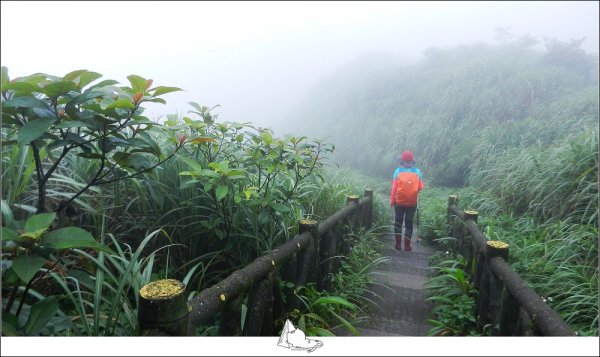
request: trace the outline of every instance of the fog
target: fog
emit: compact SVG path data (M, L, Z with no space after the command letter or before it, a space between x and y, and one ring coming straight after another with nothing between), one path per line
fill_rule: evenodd
M189 100L208 106L218 105L221 120L245 122L285 130L285 119L319 80L335 69L366 53L384 53L402 64L418 61L425 49L432 47L449 48L460 44L497 43L495 27L506 28L516 37L527 35L537 38L543 47L543 36L565 41L587 37L581 48L591 53L598 53L598 2L552 2L1 2L1 64L8 67L11 78L39 72L61 76L75 69L89 69L127 85L126 75L137 74L154 80L155 85L178 86L186 91L166 95L167 105L148 105L146 113L152 120L168 113L186 114Z

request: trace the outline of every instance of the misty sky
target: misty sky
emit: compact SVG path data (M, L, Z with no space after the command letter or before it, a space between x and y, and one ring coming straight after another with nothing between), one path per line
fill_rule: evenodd
M516 37L529 34L541 40L543 35L565 41L575 38L587 37L582 47L589 52L598 54L598 2L428 2L140 2L1 2L1 62L12 78L39 72L61 76L75 69L89 69L127 85L126 75L137 74L154 80L155 85L179 86L187 91L165 95L167 106L149 105L146 114L153 119L165 113L186 114L188 100L209 106L220 104L221 120L252 122L258 125L280 127L276 120L283 117L321 77L365 52L390 52L406 63L419 59L423 50L432 47L448 47L479 42L495 43L495 27L507 27Z

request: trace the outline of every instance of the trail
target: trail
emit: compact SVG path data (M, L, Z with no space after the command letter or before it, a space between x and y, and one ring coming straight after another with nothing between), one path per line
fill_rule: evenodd
M380 305L368 316L365 323L361 323L357 328L361 336L425 336L430 327L426 322L434 303L424 301L426 297L423 284L428 280L429 273L428 260L435 250L417 241L418 228L415 223L412 240L412 251L400 251L394 249L395 238L392 231L384 238L385 246L381 252L383 256L390 258L389 262L381 265L375 270L370 273L375 282L370 288L370 292L365 295L376 302ZM336 331L337 336L350 336L349 331Z

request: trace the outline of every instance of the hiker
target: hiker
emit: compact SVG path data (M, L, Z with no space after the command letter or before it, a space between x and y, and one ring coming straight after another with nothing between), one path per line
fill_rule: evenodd
M395 223L394 227L395 239L395 250L401 250L402 242L402 226L405 225L404 244L405 251L411 251L411 239L413 228L413 218L417 208L417 202L418 194L424 187L421 171L415 166L414 154L410 151L404 151L401 156L400 161L400 166L394 171L390 202L390 206L393 206L395 210Z

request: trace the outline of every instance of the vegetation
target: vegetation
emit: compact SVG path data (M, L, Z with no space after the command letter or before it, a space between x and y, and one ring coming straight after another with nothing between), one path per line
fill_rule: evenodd
M448 194L459 194L462 208L480 211L480 222L490 238L510 243L510 263L532 286L580 335L598 335L598 57L580 50L581 40L567 42L545 39L545 51L534 50L535 39L524 37L514 41L505 41L497 46L475 45L444 49L429 49L420 63L409 66L386 61L379 66L365 66L369 59L361 58L332 75L309 96L311 114L298 110L303 126L293 129L312 135L329 136L338 148L333 158L342 165L386 179L397 164L397 157L402 150L412 149L424 174L427 188L420 196L419 235L428 242L452 254L451 246L440 243L439 238L447 238L445 217ZM440 294L435 298L444 327L438 324L437 333L465 334L468 320L451 322L453 311L459 311L451 297ZM440 266L433 284L453 284L458 258Z
M448 250L440 251L433 256L431 265L435 275L426 283L426 288L430 296L427 300L435 302L435 306L431 314L435 317L427 321L433 326L427 334L431 336L473 336L480 335L476 327L477 307L476 302L477 292L470 282L470 276L467 272L467 262L448 246Z
M328 138L334 145L302 136L275 137L274 132L248 123L219 122L217 108L191 103L189 112L152 120L144 116L144 102L164 103L162 96L181 90L177 87L153 86L153 81L137 75L128 76L128 85L101 79L101 74L81 69L60 77L40 73L12 79L2 67L2 297L4 335L135 335L138 331L136 316L139 287L160 277L183 280L192 296L296 235L298 219L307 218L322 220L344 205L346 195L370 186L379 194L388 195L390 176L401 150L412 149L425 176L426 189L420 197L419 237L443 250L432 264L439 269L430 284L437 307L431 334L472 335L473 291L447 236L445 218L448 193L458 193L461 207L480 211L480 222L489 238L510 243L510 264L580 335L598 335L598 59L579 50L580 42L547 40L544 53L531 49L532 41L506 42L497 47L484 45L428 50L422 63L409 67L396 65L392 59L382 59L377 66L365 69L365 58L329 77L308 99L310 111L297 110L302 127L294 130ZM349 232L354 248L340 260L332 291L323 294L309 285L296 291L305 306L296 313L311 334L328 334L342 326L353 333L365 307L373 303L362 298L368 282L367 270L380 262L373 244L391 221L386 202L376 199L374 209L380 220L372 230ZM216 326L206 326L200 334L214 334Z
M159 96L180 90L174 87L152 87L152 80L133 75L128 77L131 86L121 86L112 79L93 84L102 75L88 71L74 71L62 77L39 74L9 80L7 68L2 69L3 147L2 245L3 335L134 335L138 333L136 314L140 287L159 278L178 278L188 286L189 298L294 236L298 220L305 217L324 219L343 206L347 193L360 193L348 184L337 183L340 178L324 181L321 175L333 146L304 137L275 137L270 129L255 128L249 123L220 123L213 109L193 102L186 116L169 116L161 124L142 116L144 102L164 102ZM353 281L354 286L340 297L320 295L315 301L306 300L309 316L338 317L349 324L338 307L357 309L361 286ZM360 260L352 254L346 258L358 276L367 270L356 264L373 264L362 247ZM354 274L351 269L345 268L343 274Z
M365 173L387 178L402 150L412 149L428 183L438 186L463 186L467 181L469 172L477 171L471 166L486 154L490 145L495 146L494 156L500 156L504 149L539 145L545 147L553 146L570 136L598 130L598 58L579 50L579 41L567 43L547 40L545 52L533 50L527 42L506 43L500 46L476 45L445 49L429 49L420 63L411 66L389 64L370 66L368 59L362 58L332 75L307 98L309 104L299 107L291 123L303 123L291 129L297 132L326 137L336 144L337 149L333 159L344 167L350 167Z

